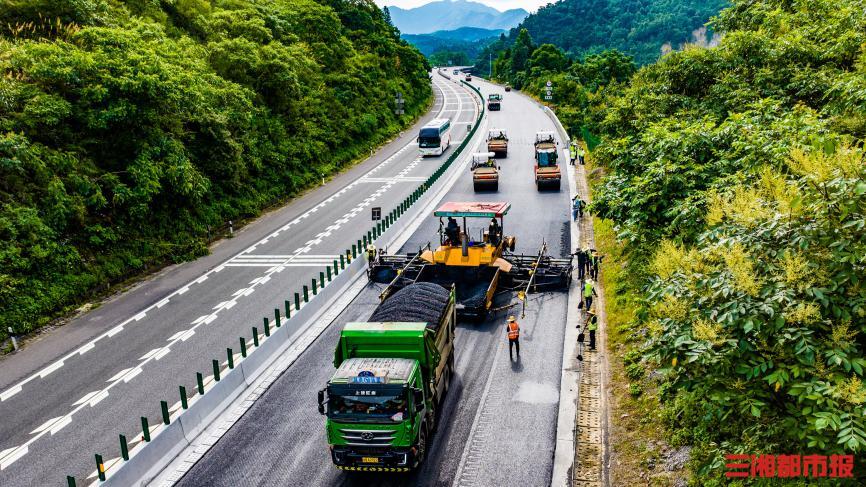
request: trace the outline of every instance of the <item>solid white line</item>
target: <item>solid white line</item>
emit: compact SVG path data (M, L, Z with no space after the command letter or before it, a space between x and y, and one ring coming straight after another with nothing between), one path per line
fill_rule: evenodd
M43 369L39 373L39 377L43 378L60 368L64 365L64 361L60 360Z
M121 378L133 368L125 368L120 371L113 376L107 381L105 382L114 382L120 379Z
M49 431L52 436L71 423L72 421L71 415L67 415L62 417L59 421L52 425Z
M48 429L64 417L62 416L50 419L34 430L29 433L34 434L39 433Z
M1 394L0 395L0 402L4 401L18 393L22 390L22 385L18 385L8 389Z
M92 341L87 343L81 347L75 352L79 354L80 355L82 355L88 351L94 348L95 348L95 343L96 342Z
M122 324L113 328L106 333L106 337L112 337L124 329L124 325Z
M3 470L10 465L23 456L28 453L29 449L28 445L26 444L17 448L13 451L8 454L0 460L0 470Z
M86 394L80 399L74 403L73 402L73 406L77 406L85 403L90 401L93 397L100 393L100 391L93 391L91 392Z

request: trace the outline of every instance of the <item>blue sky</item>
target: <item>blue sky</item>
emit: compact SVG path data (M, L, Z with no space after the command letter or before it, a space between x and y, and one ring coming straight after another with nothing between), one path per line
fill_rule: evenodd
M534 12L541 6L551 3L556 0L472 0L492 7L501 11L517 8L522 8L530 12ZM375 3L380 6L394 5L403 8L411 8L421 6L434 0L375 0Z

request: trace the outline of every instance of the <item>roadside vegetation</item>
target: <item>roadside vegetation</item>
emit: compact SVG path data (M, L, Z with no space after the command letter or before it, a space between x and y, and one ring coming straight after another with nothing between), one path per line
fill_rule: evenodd
M16 334L28 333L114 283L161 265L205 255L210 234L230 221L256 216L265 207L290 198L370 151L372 146L387 139L428 106L431 94L424 57L404 41L372 2L341 0L180 0L172 2L88 0L23 0L3 3L0 13L0 340L11 326ZM407 113L402 120L393 114L395 93L402 92Z
M660 435L664 452L685 451L692 485L739 485L725 478L724 454L861 454L866 448L866 388L863 383L866 358L866 166L863 142L866 135L866 3L862 0L738 0L711 21L712 30L722 35L719 46L691 45L639 70L629 57L613 50L574 61L554 45L535 46L529 31L519 31L512 46L494 65L494 75L540 97L546 80L552 80L556 110L571 133L584 138L599 169L594 173L592 213L597 217L599 245L612 256L605 269L611 351L620 361L611 372L616 385L612 418L623 437L615 438L614 478L636 481L635 475L661 485L672 482L660 461ZM854 470L862 475L862 460ZM640 474L627 472L639 465Z

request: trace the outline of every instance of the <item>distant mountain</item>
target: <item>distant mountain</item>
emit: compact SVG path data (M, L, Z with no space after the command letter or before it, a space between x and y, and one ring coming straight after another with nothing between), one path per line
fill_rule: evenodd
M527 10L519 9L514 9L501 12L489 6L467 0L446 0L429 3L412 9L404 9L394 6L387 7L393 23L403 34L424 34L447 30L455 30L464 27L473 27L485 29L509 29L519 24L528 14Z
M449 53L462 52L472 60L486 46L507 30L501 29L488 29L472 27L462 27L458 29L438 31L427 34L402 34L401 37L416 47L420 51L429 58L435 53L445 51ZM454 56L449 54L449 58Z
M491 29L475 27L462 27L454 30L442 30L426 34L417 34L417 36L429 36L449 40L469 41L470 42L499 36L502 32L507 32L507 29Z

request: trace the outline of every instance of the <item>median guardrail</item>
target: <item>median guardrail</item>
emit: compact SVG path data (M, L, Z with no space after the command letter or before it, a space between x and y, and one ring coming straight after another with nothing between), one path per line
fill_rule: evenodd
M224 359L212 359L212 371L196 373L195 387L190 391L183 386L178 386L179 400L170 406L167 400L160 401L161 418L153 425L148 417L140 417L142 432L131 441L123 434L119 434L120 457L105 461L102 454L95 454L96 471L94 476L105 485L139 486L147 484L185 448L192 442L281 356L294 343L296 338L321 316L342 294L348 287L365 273L366 264L363 255L368 244L395 242L403 228L394 224L405 215L415 218L436 194L429 191L462 153L476 133L485 112L482 98L475 122L461 143L429 177L350 246L315 278L296 292L286 294L284 302L263 318L260 325L251 326L249 335L241 336L225 350ZM297 334L289 335L288 320L299 324ZM74 487L78 484L74 476L67 476L67 486ZM460 80L480 97L479 88Z

